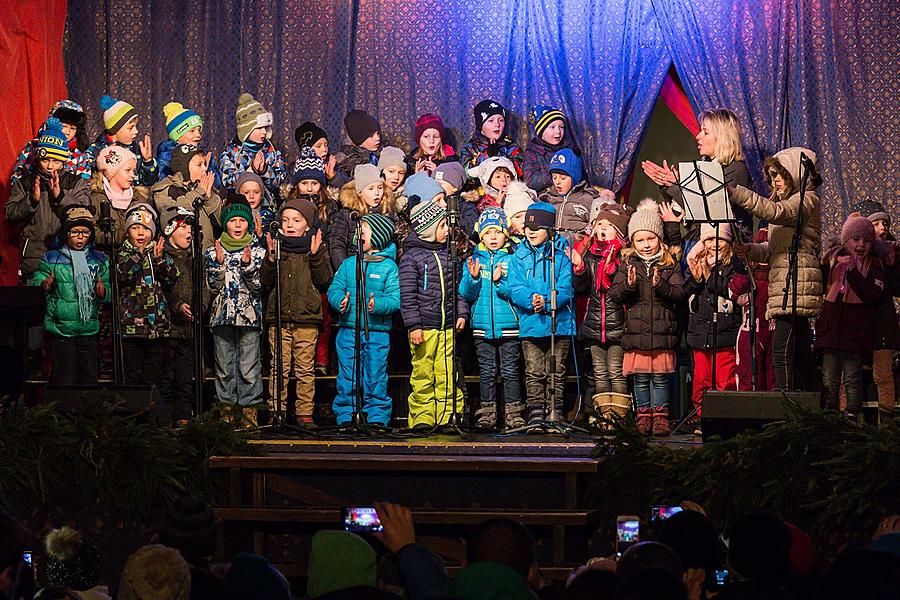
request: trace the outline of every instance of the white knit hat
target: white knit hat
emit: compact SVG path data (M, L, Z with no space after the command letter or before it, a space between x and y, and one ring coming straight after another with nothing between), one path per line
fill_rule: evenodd
M515 214L526 211L531 204L537 201L537 195L535 191L527 187L526 183L519 181L511 181L508 187L503 205L503 210L507 217L509 223Z
M639 203L635 212L631 217L628 224L628 236L631 240L635 234L640 231L648 231L654 233L657 237L662 238L663 234L663 225L656 202L650 198L645 198Z
M701 224L699 243L701 244L708 239L722 239L731 242L733 239L732 227L727 223L720 223L718 227L718 234L716 230L716 225L705 222Z

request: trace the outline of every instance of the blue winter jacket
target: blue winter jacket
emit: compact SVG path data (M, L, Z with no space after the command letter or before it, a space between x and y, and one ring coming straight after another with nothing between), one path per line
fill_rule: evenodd
M374 294L374 310L368 314L369 330L390 332L392 324L391 314L400 309L399 269L396 260L396 245L392 243L386 248L364 258L363 265L366 277L365 288L367 310L369 295ZM338 325L342 327L354 328L356 324L356 298L357 262L354 256L342 262L327 291L328 302L334 310L340 313L340 304L349 291L349 302L346 311L340 315Z
M509 298L515 307L519 317L520 338L550 337L551 332L550 303L551 280L550 263L551 243L545 243L537 247L532 246L526 239L517 248L510 262L509 273L505 283L501 281L499 293L501 298ZM574 295L572 263L565 253L569 243L558 235L554 241L555 249L555 270L557 301L556 336L573 336L576 331L574 312ZM546 308L540 314L533 310L532 297L537 293L543 296Z
M519 334L519 327L516 313L510 301L498 297L499 288L508 275L509 263L513 256L509 244L496 251L489 251L483 244L479 244L471 259L480 262L480 277L473 278L467 267L463 266L463 271L458 293L466 300L470 307L471 323L473 336L487 339L516 338ZM499 283L493 283L493 272L498 264L502 264L504 273Z
M403 244L403 253L399 264L400 282L401 312L405 326L411 331L417 329L448 329L453 327L452 303L453 289L452 272L449 253L446 244L421 241L412 231ZM458 297L457 307L458 317L468 318L468 307L462 297ZM459 274L464 267L460 266L458 270Z

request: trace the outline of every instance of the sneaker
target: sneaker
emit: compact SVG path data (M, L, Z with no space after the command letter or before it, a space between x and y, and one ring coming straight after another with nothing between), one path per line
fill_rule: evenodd
M493 429L496 425L497 418L496 411L496 405L492 404L482 404L475 412L476 423L475 427L479 429Z
M526 423L522 415L524 409L524 405L520 403L513 403L505 405L505 427L508 429L514 429L524 427Z

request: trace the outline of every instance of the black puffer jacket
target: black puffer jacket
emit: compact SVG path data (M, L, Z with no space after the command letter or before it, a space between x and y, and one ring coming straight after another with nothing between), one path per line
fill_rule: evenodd
M738 333L742 323L742 309L731 300L728 284L736 275L746 275L746 269L741 261L735 257L730 264L718 267L718 277L714 271L705 281L697 281L689 273L685 282L685 293L688 297L688 304L690 315L686 338L689 346L696 349L713 349L713 306L718 306L718 324L715 343L716 348L735 347Z
M679 264L672 259L672 264L665 266L658 266L658 261L649 265L635 254L631 253L620 265L610 291L611 296L626 306L626 324L625 333L622 339L622 345L625 350L642 350L646 351L674 349L678 344L676 306L684 296L684 281ZM630 264L635 267L637 280L634 287L627 286L627 268ZM651 279L654 266L659 269L660 281L656 288L652 286Z
M605 268L605 259L591 249L586 252L583 259L584 263L584 272L576 278L576 291L590 294L584 318L578 330L578 338L584 340L603 343L616 343L620 342L625 332L625 311L623 305L612 296L609 289L603 285L602 273L597 268ZM614 271L607 279L612 280L615 275Z

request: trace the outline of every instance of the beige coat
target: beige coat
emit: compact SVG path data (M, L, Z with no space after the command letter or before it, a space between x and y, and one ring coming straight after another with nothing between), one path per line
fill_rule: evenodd
M787 309L782 308L785 287L791 288L788 281L789 255L800 203L799 188L796 184L791 194L786 200L779 201L775 195L770 198L765 198L743 187L735 187L731 195L732 202L746 209L756 217L769 222L767 243L751 244L750 259L770 264L766 318L791 315L791 298L789 289ZM804 317L815 317L820 311L823 301L822 274L819 261L821 222L819 199L811 182L807 186L803 203L803 221L799 255L797 315ZM815 154L808 149L793 147L781 151L774 156L790 174L795 182L800 182L800 152L805 153L815 163Z

